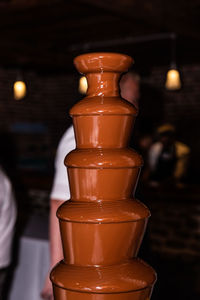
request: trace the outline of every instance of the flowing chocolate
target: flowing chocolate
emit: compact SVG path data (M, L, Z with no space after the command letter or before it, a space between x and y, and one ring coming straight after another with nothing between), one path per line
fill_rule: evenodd
M154 270L140 259L136 258L150 214L149 209L133 197L143 160L134 150L127 147L137 112L136 108L128 102L120 98L118 84L120 74L127 71L133 61L130 56L114 53L90 53L76 57L74 63L78 71L86 75L88 83L87 96L73 107L70 112L73 120L76 142L76 149L69 153L65 159L70 186L71 199L59 207L57 214L59 219L64 258L51 272L51 278L53 285L55 300L146 300L150 298L156 278Z

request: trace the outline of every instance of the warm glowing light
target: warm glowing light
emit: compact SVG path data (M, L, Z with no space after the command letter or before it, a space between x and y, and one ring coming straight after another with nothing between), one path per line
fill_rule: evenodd
M21 81L16 81L14 84L13 88L14 94L15 101L16 100L20 100L25 97L26 93L26 86L25 82Z
M181 84L180 75L178 71L179 70L173 69L172 69L167 72L167 76L165 85L166 89L171 90L177 90L181 88Z
M82 94L86 94L88 86L86 77L84 76L82 76L79 81L79 92Z

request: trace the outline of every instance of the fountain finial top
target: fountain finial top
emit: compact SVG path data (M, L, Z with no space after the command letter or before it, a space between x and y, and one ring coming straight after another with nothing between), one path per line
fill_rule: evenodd
M134 61L133 61L132 57L129 56L124 54L105 52L97 52L95 53L89 53L78 56L74 59L74 64L79 72L83 74L98 72L115 72L120 73L127 72L129 68L130 68Z

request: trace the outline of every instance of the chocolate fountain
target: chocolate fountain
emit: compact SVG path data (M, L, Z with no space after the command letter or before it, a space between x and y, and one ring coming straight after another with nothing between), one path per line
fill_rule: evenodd
M153 269L140 259L136 258L145 230L150 213L145 206L133 197L141 167L143 163L141 156L131 149L127 147L134 122L137 112L134 106L125 100L120 98L118 84L121 73L126 72L132 64L132 58L126 55L111 53L91 53L78 56L74 61L76 67L79 72L86 75L88 83L87 96L73 107L70 112L73 120L76 142L76 148L66 156L65 161L67 168L71 194L71 199L59 207L57 214L59 219L64 257L63 261L59 262L51 273L51 279L53 284L54 296L56 300L149 300L157 276Z

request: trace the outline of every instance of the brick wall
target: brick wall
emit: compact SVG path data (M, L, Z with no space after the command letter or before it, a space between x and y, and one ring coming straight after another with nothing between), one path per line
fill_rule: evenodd
M0 125L9 125L13 122L19 121L27 121L36 122L41 121L49 126L50 134L55 137L64 129L63 126L66 125L66 114L70 106L79 98L77 91L77 81L78 76L74 74L50 75L43 75L32 72L24 72L24 79L26 80L28 88L28 94L27 98L21 101L14 101L12 95L12 85L17 75L16 71L0 69L0 110L1 118ZM164 90L164 82L167 68L159 68L153 69L151 75L145 80L148 84L157 89L160 93L164 107L164 119L173 123L177 126L182 138L187 139L192 142L193 136L198 131L198 121L200 113L200 87L199 83L200 79L200 65L195 66L186 66L182 67L181 72L183 83L183 87L180 91L174 92ZM191 131L187 131L187 127L191 128L193 133L191 138Z
M24 72L24 79L27 84L28 93L25 99L18 101L14 101L12 93L12 87L17 75L17 71L7 70L0 70L0 91L1 89L0 98L0 130L6 129L9 130L12 124L19 122L34 123L42 123L47 126L52 144L55 146L59 138L69 124L68 110L79 97L76 91L77 89L77 76L72 74L52 75L41 75L34 72Z
M155 287L155 291L153 294L153 299L195 299L199 299L200 291L199 283L200 277L200 200L200 188L191 186L181 190L175 190L171 189L165 190L147 190L145 191L143 200L151 210L151 217L147 227L147 231L142 248L141 257L145 258L155 268L158 273L158 281ZM171 297L171 290L175 294ZM168 287L166 291L166 283Z
M177 201L169 198L166 202L162 200L158 201L151 201L151 209L152 217L149 223L150 242L153 252L157 252L170 255L182 257L191 256L200 256L200 202L191 202L191 196L188 196L188 202Z
M53 153L62 134L69 125L70 121L68 114L69 109L75 102L81 98L77 91L78 76L75 71L72 75L68 73L59 75L53 74L42 74L28 71L24 72L24 78L27 83L28 91L27 97L23 100L19 101L14 101L12 93L12 85L16 78L17 74L16 70L6 70L0 69L0 130L10 130L11 126L18 122L37 123L41 123L46 126L49 144L50 153ZM192 173L196 175L195 179L199 173L200 165L199 155L200 149L200 142L198 128L198 124L200 112L200 87L199 83L200 77L200 65L189 65L181 68L181 73L183 84L183 88L179 91L174 92L166 91L164 87L165 77L167 70L165 67L161 67L152 69L151 74L143 79L144 83L150 88L144 95L145 103L141 108L141 113L139 117L142 122L146 121L147 126L151 126L153 130L158 124L165 121L174 123L177 129L179 139L189 145L192 150L192 157L191 161L192 169ZM20 144L20 139L16 138L16 143Z
M146 79L147 83L155 88L159 91L162 98L163 118L163 122L171 122L176 126L177 130L177 135L178 139L187 144L191 147L192 154L191 159L191 174L194 174L193 180L197 180L197 176L199 176L200 161L199 157L200 147L199 130L200 108L200 65L188 65L180 68L180 72L182 80L182 89L179 91L167 91L164 87L165 77L167 70L166 68L156 68L152 70L151 76Z

